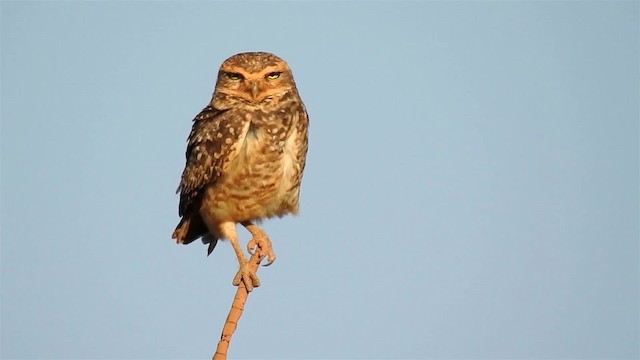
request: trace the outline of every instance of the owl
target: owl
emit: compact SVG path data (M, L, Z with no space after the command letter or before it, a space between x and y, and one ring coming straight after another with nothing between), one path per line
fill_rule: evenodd
M207 245L209 255L220 239L229 239L239 263L239 270L233 281L236 286L242 282L249 292L260 284L258 277L250 268L238 240L236 224L240 223L253 235L246 248L251 253L258 245L267 255L267 266L275 260L269 237L255 223L263 219L298 213L299 197L308 144L308 116L295 84L291 70L285 61L275 55L264 52L249 52L234 55L223 62L218 73L216 85L211 101L195 118L187 142L186 163L178 189L180 195L179 206L180 221L172 235L177 243L188 244L199 238Z

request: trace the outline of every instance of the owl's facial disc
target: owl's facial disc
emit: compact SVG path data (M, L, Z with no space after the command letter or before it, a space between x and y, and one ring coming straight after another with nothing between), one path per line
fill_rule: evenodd
M290 90L293 86L293 79L292 79L286 63L267 66L259 71L251 73L241 67L235 66L221 66L218 80L221 86L217 87L217 91L240 98L249 103L259 103L264 100L280 93Z

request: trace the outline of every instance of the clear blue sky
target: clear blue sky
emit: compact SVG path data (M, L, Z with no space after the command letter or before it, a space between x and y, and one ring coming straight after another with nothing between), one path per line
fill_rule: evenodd
M519 2L237 2L1 1L1 204L1 356L8 359L67 358L210 358L236 289L230 284L238 265L228 241L219 245L208 259L203 245L177 246L169 236L178 220L176 187L184 164L185 141L193 118L210 99L219 65L229 55L248 50L269 50L289 61L311 118L310 147L299 216L264 222L279 260L259 272L263 285L252 293L229 352L233 358L633 358L639 357L639 3L635 1Z

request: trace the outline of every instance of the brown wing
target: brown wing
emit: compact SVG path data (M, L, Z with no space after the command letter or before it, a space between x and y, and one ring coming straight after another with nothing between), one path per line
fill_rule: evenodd
M239 145L246 135L248 120L240 116L234 116L234 110L220 110L208 105L195 117L193 126L188 139L186 154L186 165L177 192L180 192L179 216L183 216L193 211L197 211L205 186L216 182L224 173L227 164L236 156Z

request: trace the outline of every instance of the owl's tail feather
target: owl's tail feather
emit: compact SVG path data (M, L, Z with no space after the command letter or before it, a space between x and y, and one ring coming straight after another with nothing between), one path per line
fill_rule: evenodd
M216 246L219 240L219 239L215 237L209 233L207 233L202 237L202 241L204 244L208 244L207 255L208 256L212 253Z
M186 245L202 237L202 242L205 244L209 244L208 249L208 254L209 256L217 244L218 239L209 233L208 230L201 217L197 215L191 216L184 216L180 221L173 233L171 238L176 239L177 243Z

